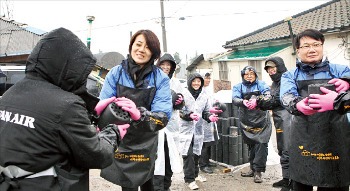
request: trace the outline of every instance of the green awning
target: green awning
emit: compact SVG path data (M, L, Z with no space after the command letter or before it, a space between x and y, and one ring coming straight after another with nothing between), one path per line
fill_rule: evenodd
M227 59L237 59L252 58L263 57L267 57L274 53L279 51L289 46L291 46L290 44L287 44L283 45L274 46L259 48L255 49L243 50L238 50L234 52L227 56Z

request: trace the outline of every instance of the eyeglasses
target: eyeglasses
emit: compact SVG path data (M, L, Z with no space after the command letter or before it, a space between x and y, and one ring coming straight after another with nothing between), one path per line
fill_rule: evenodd
M305 44L305 45L298 47L301 49L305 50L309 50L311 48L315 49L319 48L324 44L320 43L316 43L312 44Z

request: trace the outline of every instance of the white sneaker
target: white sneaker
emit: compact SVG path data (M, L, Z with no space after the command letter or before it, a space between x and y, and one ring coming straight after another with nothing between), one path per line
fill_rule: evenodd
M188 187L192 190L196 190L199 189L199 188L195 181L194 181L190 183L189 183Z
M197 175L199 176L195 178L196 181L205 182L208 180L204 177L200 175Z

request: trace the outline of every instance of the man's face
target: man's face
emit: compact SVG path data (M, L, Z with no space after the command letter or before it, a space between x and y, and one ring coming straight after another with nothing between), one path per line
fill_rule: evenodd
M304 37L300 39L300 47L297 47L297 53L299 58L303 63L308 64L315 64L320 63L323 57L323 46L322 42L309 37Z
M269 75L273 75L277 73L277 68L275 67L269 66L271 67L267 67L267 72Z
M209 75L208 77L204 77L204 87L205 87L209 86L211 78Z
M251 82L255 81L256 77L255 73L253 72L255 71L247 70L246 69L244 76L243 75L244 80Z

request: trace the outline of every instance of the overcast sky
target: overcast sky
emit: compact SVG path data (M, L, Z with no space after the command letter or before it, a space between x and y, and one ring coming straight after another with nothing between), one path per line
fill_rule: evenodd
M249 0L241 1L236 0L218 1L201 1L195 0L189 1L181 0L164 0L165 24L167 39L167 48L169 53L179 52L182 59L194 57L196 53L200 54L204 53L215 53L227 51L222 46L227 41L229 41L281 20L329 1L330 0L317 0L309 1L299 0L289 1L285 0L263 1L253 1ZM162 45L162 28L160 24L161 11L159 0L139 1L132 0L126 1L119 0L111 1L27 1L9 0L9 4L12 10L12 18L16 21L45 31L49 31L60 27L64 27L72 31L81 38L86 43L88 24L85 16L92 15L96 17L92 24L92 34L91 49L93 53L115 51L125 55L127 54L130 35L140 29L150 29L156 33ZM2 0L1 11L3 13L5 0ZM181 16L185 20L179 20Z

